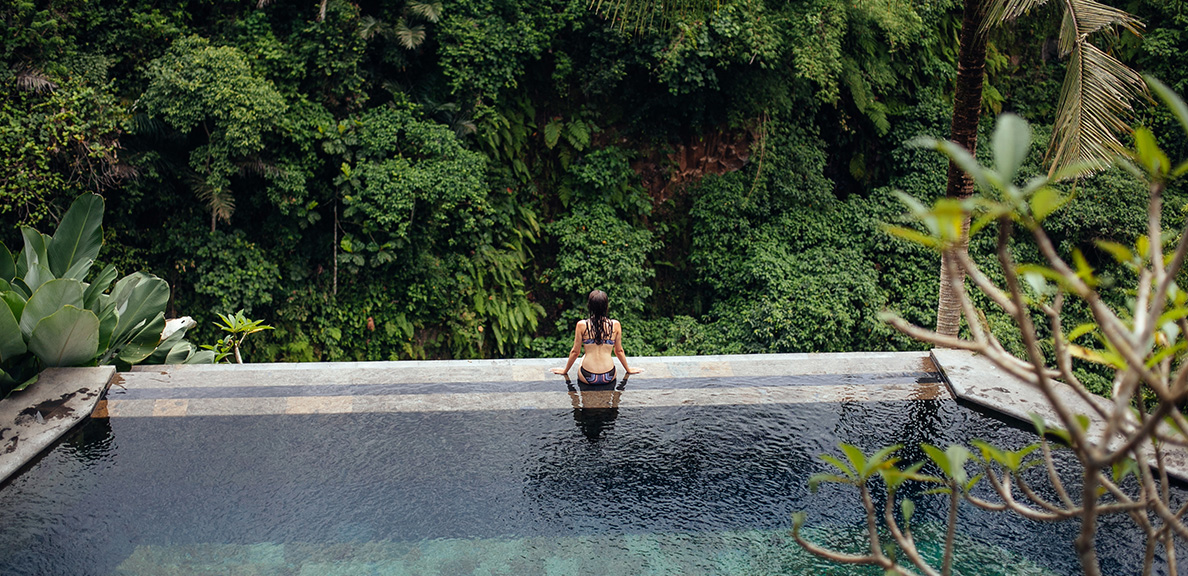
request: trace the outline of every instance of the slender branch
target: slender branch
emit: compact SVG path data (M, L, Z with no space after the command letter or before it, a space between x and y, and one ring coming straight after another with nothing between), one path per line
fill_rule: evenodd
M1045 468L1051 483L1059 498L1066 508L1072 508L1075 506L1066 490L1062 481L1057 473L1050 445L1046 437L1041 436L1041 453L1044 459Z
M942 576L950 576L952 573L952 567L957 523L959 496L959 488L955 482L950 481L950 503L948 513L944 553L942 563Z
M1015 484L1026 497L1040 507L1052 514L1065 518L1075 517L1081 511L1076 505L1065 508L1059 507L1043 498L1034 492L1021 474L1014 474Z
M1016 307L1006 294L984 275L966 251L957 251L955 257L967 276L981 292L988 297L1008 314L1012 315L1016 312Z
M906 526L902 531L894 517L895 490L889 489L884 508L884 521L897 545L901 548L910 561L927 576L941 576L920 556L910 532L910 528Z
M992 486L1002 500L1005 507L1015 512L1028 519L1039 521L1054 521L1066 519L1067 516L1043 512L1031 508L1020 503L1015 500L1010 487L1011 481L1009 476L1003 477L1001 480L994 475L988 475L986 476L990 481Z
M1100 569L1096 554L1095 539L1097 528L1097 513L1096 508L1097 502L1095 477L1098 471L1086 466L1083 476L1082 495L1081 531L1074 544L1082 569L1086 576L1100 576Z

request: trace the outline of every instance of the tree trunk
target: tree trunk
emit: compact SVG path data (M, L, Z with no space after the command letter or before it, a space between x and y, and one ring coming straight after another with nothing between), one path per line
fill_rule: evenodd
M332 268L332 294L337 295L337 278L338 274L337 253L337 249L339 244L338 239L338 221L337 198L335 198L333 210L334 211L333 224Z
M982 0L965 0L958 57L958 70L951 127L950 139L973 154L976 148L985 73L986 36L983 31L986 14ZM947 255L942 254L937 321L937 333L949 336L956 336L960 326L961 312L959 295L951 291L952 283L947 276ZM948 168L947 197L961 199L969 198L974 192L974 180L951 161ZM968 218L963 226L959 250L968 250Z

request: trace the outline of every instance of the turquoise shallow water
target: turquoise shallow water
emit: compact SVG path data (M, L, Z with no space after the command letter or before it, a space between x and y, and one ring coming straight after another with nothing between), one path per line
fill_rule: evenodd
M114 572L125 575L232 573L236 574L353 576L378 574L396 576L467 574L487 576L568 576L589 574L764 576L776 574L879 575L879 569L837 565L809 555L788 538L787 530L754 530L712 533L603 535L560 538L437 539L420 542L309 543L232 545L139 546ZM999 548L990 547L962 538L956 570L960 573L988 576L1046 576L1053 573ZM812 528L806 534L815 541L851 543L862 535L849 529L830 532ZM940 534L926 528L921 535L927 538L923 547L926 552L939 550Z
M870 451L887 444L951 443L982 437L1006 446L1022 446L1034 437L946 400L566 410L494 410L459 412L94 419L0 492L0 574L524 574L675 575L694 574L878 574L877 570L828 564L801 551L788 536L793 511L805 510L814 540L857 552L862 544L862 517L853 493L832 485L810 495L807 477L828 468L817 456L844 440ZM1071 543L1076 525L1034 523L1003 515L962 510L964 574L1077 574ZM1108 573L1131 573L1143 550L1124 521L1112 518L1103 524L1102 553ZM917 493L919 533L943 518L943 499ZM924 458L916 448L902 454L908 461Z

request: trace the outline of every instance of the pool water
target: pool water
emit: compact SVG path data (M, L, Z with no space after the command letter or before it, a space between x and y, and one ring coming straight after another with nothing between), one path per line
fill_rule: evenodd
M919 442L946 444L980 438L1015 448L1035 437L946 399L690 406L628 406L629 386L618 409L592 397L570 409L516 409L334 414L97 418L83 426L0 492L0 574L357 574L660 575L879 574L879 570L832 564L803 553L788 535L793 511L808 511L810 539L860 553L863 518L854 492L828 485L810 495L807 477L829 469L817 456L847 441L869 451L898 442L910 447L903 458L920 461ZM1080 571L1071 546L1077 525L1035 523L1013 516L963 509L959 572L970 574L1076 574ZM1099 539L1106 573L1134 573L1144 549L1123 518L1105 518ZM917 495L916 526L925 550L938 555L944 504L940 496Z

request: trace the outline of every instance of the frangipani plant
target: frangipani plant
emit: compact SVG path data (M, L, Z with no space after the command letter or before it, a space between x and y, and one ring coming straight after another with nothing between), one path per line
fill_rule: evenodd
M831 551L802 538L803 515L795 518L794 536L809 552L841 562L877 565L890 574L950 575L959 503L1042 521L1079 520L1079 534L1073 545L1085 575L1101 574L1095 545L1100 516L1127 515L1146 540L1146 554L1135 563L1151 574L1158 546L1163 548L1168 573L1177 574L1176 540L1188 540L1187 504L1171 490L1166 458L1168 449L1188 447L1188 422L1180 408L1188 399L1188 296L1178 285L1188 253L1188 227L1170 234L1163 229L1163 193L1168 183L1188 173L1188 162L1173 164L1147 129L1136 129L1133 150L1119 150L1117 163L1145 183L1148 189L1147 232L1128 246L1115 242L1099 242L1097 247L1135 274L1132 295L1122 309L1112 309L1099 291L1105 284L1080 250L1064 257L1043 228L1044 220L1071 199L1053 184L1085 173L1091 165L1075 165L1053 175L1036 177L1020 185L1018 171L1030 145L1030 129L1022 119L1008 114L1000 118L992 140L994 167L981 166L963 147L930 138L916 142L944 153L973 178L984 194L964 200L942 198L930 207L908 197L903 198L922 229L888 226L889 233L945 253L953 290L958 296L968 334L952 336L915 325L890 312L883 316L895 328L925 343L977 353L1040 393L1055 416L1054 423L1033 417L1040 441L1014 452L976 441L972 446L922 447L937 475L921 475L922 463L899 467L896 446L867 457L851 445L842 447L847 459L825 458L841 474L817 475L810 485L833 481L859 489L870 535L870 552L858 555ZM907 480L930 484L951 499L946 543L939 567L918 553L910 526L914 503L896 493ZM1003 281L995 283L961 247L961 225L968 218L971 235L997 230L997 264ZM1014 356L990 329L963 279L1011 319L1024 353ZM1074 360L1101 364L1114 372L1110 401L1100 403L1077 377ZM1166 86L1149 77L1146 82L1188 131L1188 106ZM1050 437L1064 443L1080 465L1079 477L1071 482L1056 469ZM1030 236L1042 260L1034 263L1018 262L1013 239L1016 229ZM1071 299L1081 300L1093 320L1068 329L1063 307ZM1067 392L1080 397L1095 415L1078 414L1064 398ZM877 507L869 485L878 482L887 487L885 504ZM1052 496L1045 496L1032 485L1038 478L1050 485ZM1051 337L1042 336L1036 322L1046 322ZM1079 345L1092 336L1096 346Z

